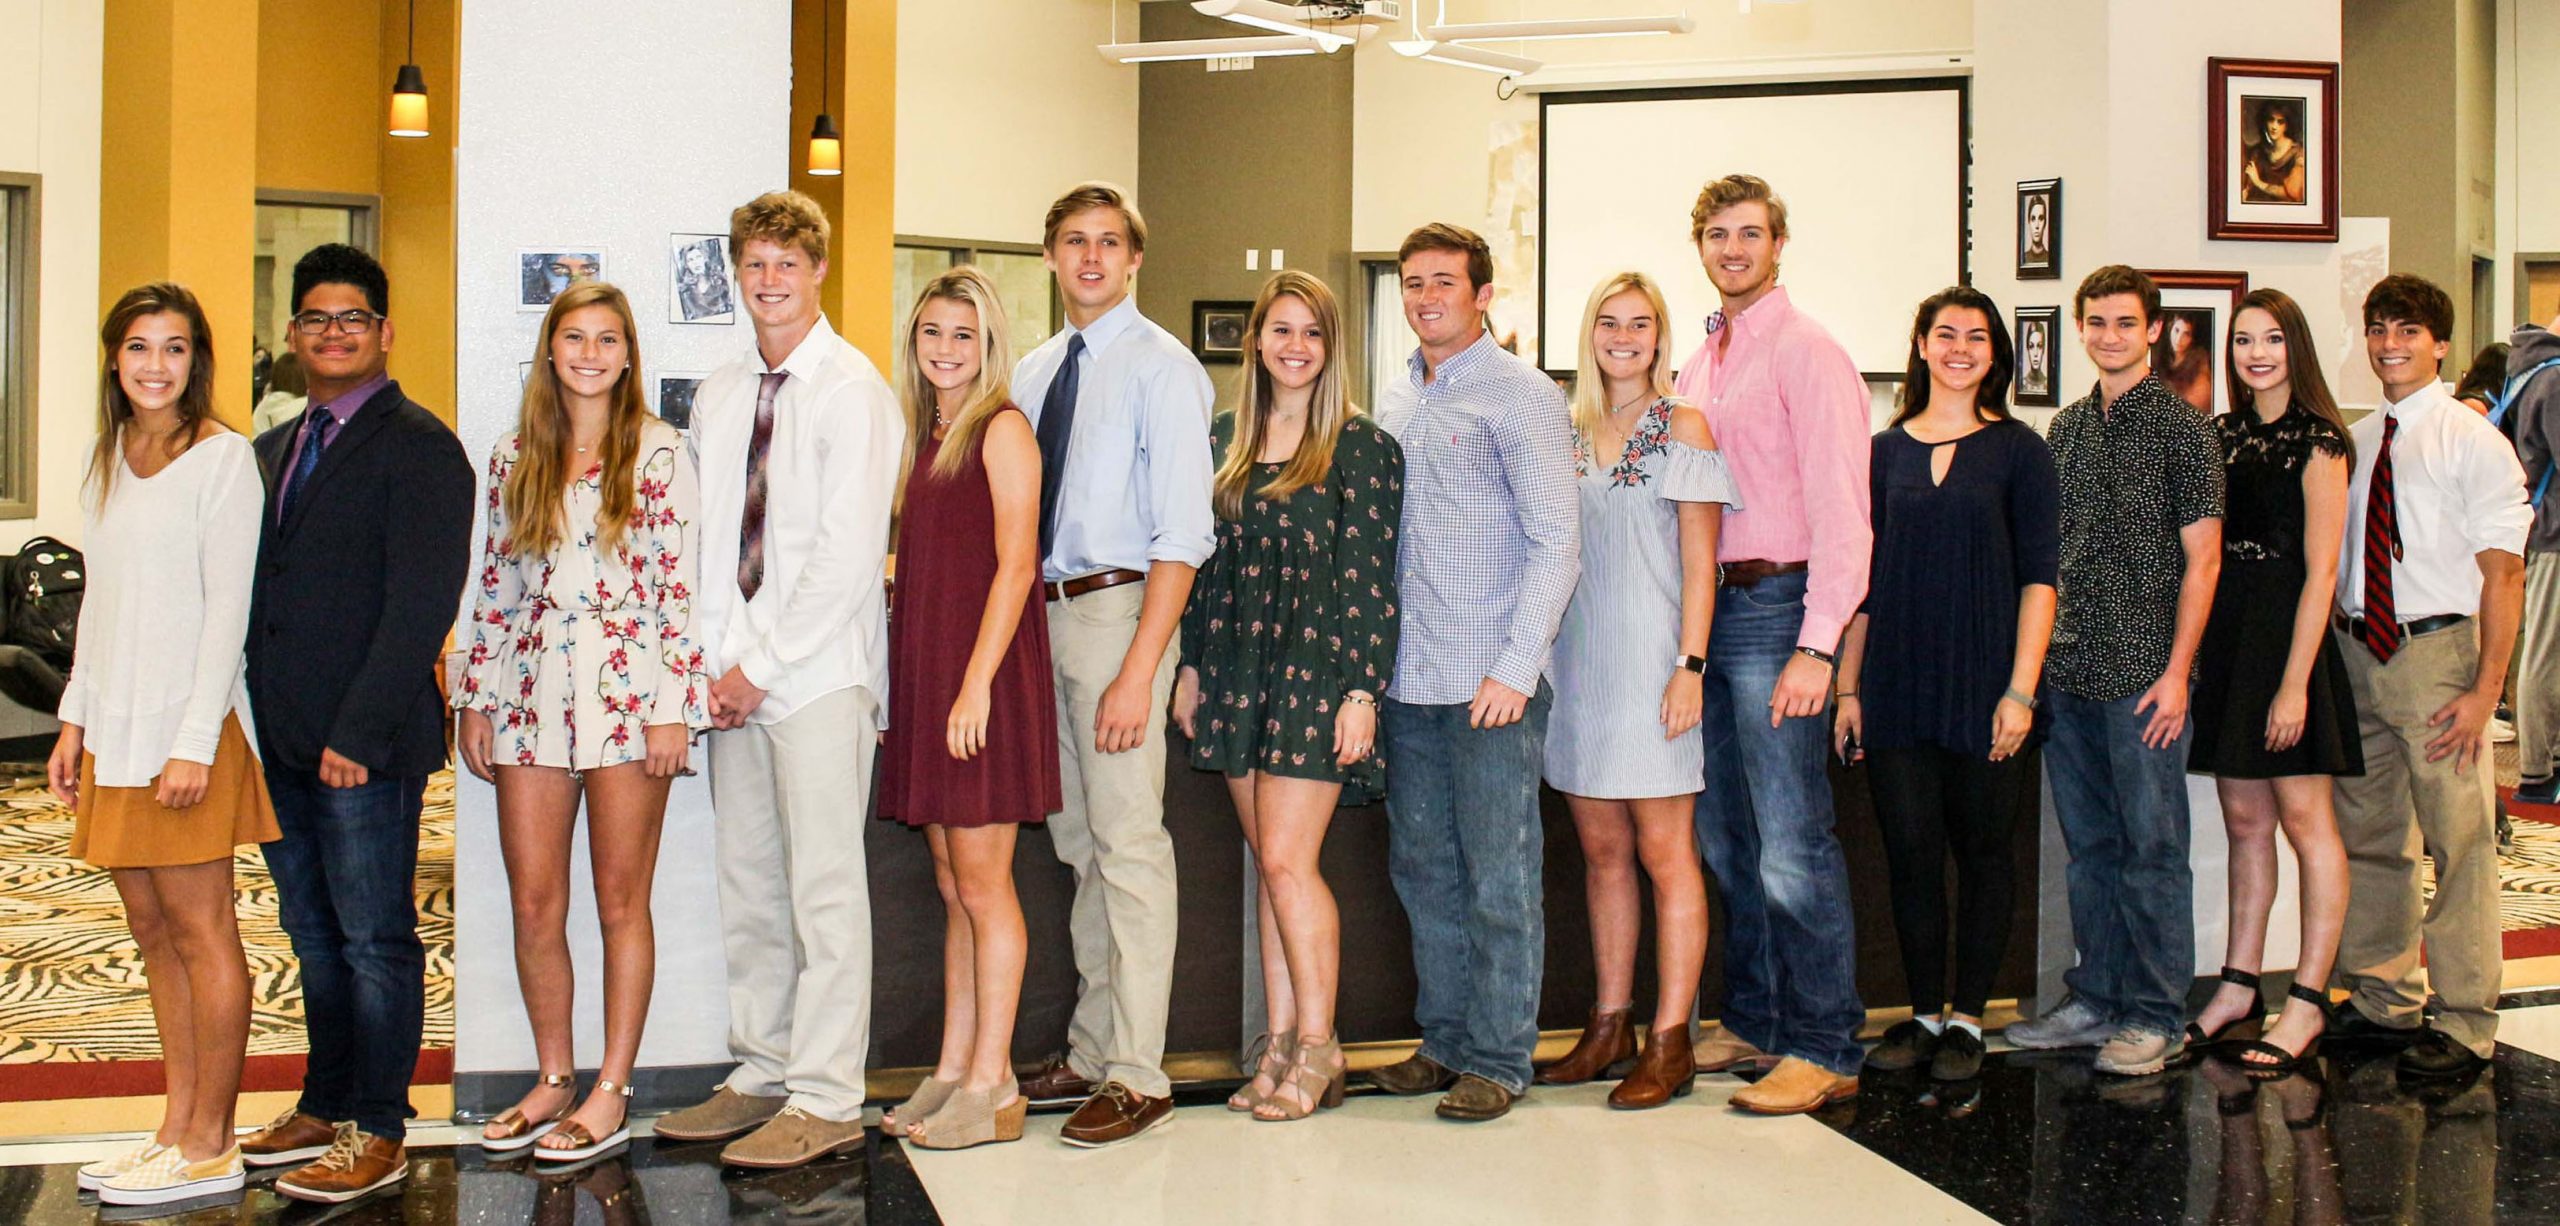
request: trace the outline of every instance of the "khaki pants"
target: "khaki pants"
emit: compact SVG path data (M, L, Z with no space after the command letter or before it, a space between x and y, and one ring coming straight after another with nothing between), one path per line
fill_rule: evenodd
M1069 1030L1069 1067L1095 1082L1116 1081L1151 1098L1169 1095L1169 1080L1162 1070L1178 921L1174 848L1162 821L1166 756L1165 712L1178 665L1179 647L1169 646L1153 677L1146 739L1136 750L1104 755L1095 748L1096 708L1134 640L1147 584L1139 581L1046 605L1054 675L1064 809L1047 822L1057 856L1074 872L1076 884L1069 922L1080 987Z
M871 1002L871 921L865 856L866 812L876 740L877 696L860 686L824 696L777 722L711 733L708 757L716 822L717 878L729 991L730 1049L739 1062L726 1084L743 1095L782 1096L807 1114L837 1122L857 1120L862 1110Z
M2522 640L2513 687L2520 772L2525 779L2547 776L2560 764L2560 553L2532 554L2527 561Z
M2338 822L2350 863L2350 900L2337 961L2338 979L2367 1017L2397 1025L2417 1025L2429 985L2445 1005L2435 1025L2483 1058L2492 1054L2502 967L2492 760L2485 746L2467 772L2457 773L2454 756L2428 762L2426 745L2438 732L2428 719L2472 684L2480 656L2477 619L2409 639L2388 665L2379 664L2365 647L2343 634L2338 638L2359 716L2365 775L2335 781ZM2432 903L2421 904L2420 856L2434 859L2437 887ZM2427 977L2419 977L2422 933Z

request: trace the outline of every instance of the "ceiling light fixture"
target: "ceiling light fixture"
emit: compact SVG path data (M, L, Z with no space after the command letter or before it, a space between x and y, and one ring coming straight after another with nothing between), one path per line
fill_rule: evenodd
M1123 64L1206 60L1237 57L1259 58L1310 55L1330 52L1334 48L1311 33L1240 38L1179 40L1101 45L1097 49L1104 58Z
M1651 17L1622 17L1434 25L1424 32L1429 39L1446 42L1467 42L1496 40L1571 39L1690 33L1695 23L1683 14Z
M415 61L415 0L410 0L408 15L408 55L397 71L390 101L388 133L392 137L421 138L429 135L429 109L427 89L421 70Z
M1496 52L1464 44L1426 39L1392 41L1389 45L1400 55L1453 66L1506 75L1524 75L1537 71L1542 65L1541 61Z
M1312 38L1319 42L1328 54L1358 42L1357 36L1314 27L1305 22L1308 10L1276 0L1193 0L1192 7L1201 14L1281 34Z
M842 148L840 132L828 107L831 84L831 4L822 2L819 6L822 14L822 66L819 108L809 137L806 173L818 177L836 177L842 175Z

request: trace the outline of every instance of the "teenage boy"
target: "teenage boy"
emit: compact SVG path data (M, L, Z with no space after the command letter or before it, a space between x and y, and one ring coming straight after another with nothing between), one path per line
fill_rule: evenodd
M1076 877L1069 927L1080 986L1065 1052L1021 1086L1034 1106L1078 1105L1060 1133L1067 1144L1095 1148L1138 1136L1170 1117L1170 1082L1162 1068L1178 921L1175 852L1163 819L1167 705L1179 661L1175 636L1197 569L1215 548L1209 428L1214 387L1189 348L1140 313L1131 294L1148 235L1142 215L1122 190L1087 182L1054 201L1044 220L1044 259L1060 286L1069 325L1018 362L1011 381L1016 401L1030 411L1043 458L1041 544L1065 807L1047 822L1055 852Z
M310 251L294 267L290 347L308 376L308 409L255 442L269 488L245 662L265 775L283 837L264 849L278 892L279 918L300 963L310 1053L303 1091L296 1105L241 1143L245 1160L260 1167L303 1163L276 1181L285 1195L327 1203L350 1200L405 1178L408 1095L424 1023L424 953L413 900L419 824L426 778L445 765L444 714L435 682L438 658L468 574L474 479L468 456L451 431L386 375L394 336L385 270L366 252L331 243Z
M2046 674L2050 730L2045 762L2069 859L2066 884L2078 963L2065 975L2069 993L2058 1006L2006 1033L2012 1044L2033 1050L2097 1046L2096 1069L2125 1076L2156 1072L2181 1052L2185 996L2194 969L2187 777L2191 668L2219 576L2223 498L2221 447L2212 423L2160 381L2149 362L2162 325L2158 286L2138 270L2114 264L2089 273L2074 295L2075 325L2100 378L2089 394L2060 411L2048 432L2060 477L2060 597Z
M709 1100L660 1118L656 1135L681 1142L737 1137L721 1151L724 1163L753 1168L787 1168L860 1144L871 997L871 924L863 841L876 733L882 725L887 666L884 579L891 507L904 447L903 423L889 387L869 360L831 329L817 298L828 269L830 226L819 204L796 191L761 195L732 212L730 236L738 287L753 326L754 344L703 382L688 438L700 468L702 561L694 615L713 677L708 757L734 1069Z
M1472 231L1436 222L1412 232L1398 251L1403 308L1420 345L1378 407L1378 421L1404 447L1406 492L1397 573L1405 601L1398 657L1381 724L1389 759L1390 871L1411 926L1421 1047L1411 1058L1371 1074L1377 1086L1407 1096L1446 1089L1436 1113L1461 1122L1497 1119L1527 1090L1532 1074L1544 945L1540 776L1551 691L1541 679L1579 572L1580 527L1569 413L1560 391L1536 366L1500 348L1483 324L1494 293L1490 247Z
M2560 803L2560 501L2548 493L2554 468L2560 466L2560 318L2550 328L2524 323L2512 334L2504 393L2505 419L2512 429L2535 512L2526 552L2526 590L2523 639L2514 689L2521 781L2514 800L2539 804Z
M2502 971L2493 775L2483 731L2498 702L2522 615L2525 545L2531 522L2520 463L2497 429L2455 401L2437 378L2454 315L2449 295L2423 278L2393 274L2376 285L2364 303L2366 350L2387 402L2350 428L2357 452L2337 596L2337 633L2358 711L2366 771L2337 781L2338 819L2349 857L2352 898L2339 951L2337 980L2352 994L2332 1011L2330 1030L2337 1037L2408 1041L2398 1067L2413 1076L2453 1076L2477 1069L2492 1055ZM2419 876L2421 853L2435 862L2435 897L2423 902ZM2422 1017L2430 988L2438 1001L2431 1026Z
M1704 669L1706 777L1694 811L1698 839L1727 905L1726 995L1720 1022L1697 1048L1702 1071L1775 1063L1765 1077L1734 1096L1734 1106L1761 1114L1797 1114L1855 1095L1864 1053L1855 1036L1865 1017L1855 984L1855 942L1845 859L1837 838L1825 759L1835 654L1844 629L1864 599L1870 558L1868 395L1853 360L1820 324L1795 309L1777 277L1788 236L1786 205L1764 180L1739 173L1708 182L1692 207L1692 242L1720 300L1704 341L1681 369L1678 392L1704 411L1744 498L1719 534L1717 611Z

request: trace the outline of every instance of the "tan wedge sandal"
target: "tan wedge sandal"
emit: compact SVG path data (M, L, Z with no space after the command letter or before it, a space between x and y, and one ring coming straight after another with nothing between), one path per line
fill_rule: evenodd
M908 1141L922 1148L936 1150L959 1150L986 1143L1018 1141L1023 1135L1029 1103L1010 1076L1002 1085L992 1090L957 1089L933 1115L909 1124Z
M1283 1084L1284 1088L1294 1088L1303 1096L1306 1104L1277 1092L1267 1097L1254 1111L1254 1119L1260 1122L1282 1122L1303 1119L1321 1109L1340 1107L1347 1091L1347 1063L1337 1038L1329 1038L1320 1043L1301 1042Z
M883 1113L882 1128L884 1133L894 1135L906 1132L908 1124L925 1119L938 1109L959 1086L959 1082L928 1075L907 1100Z
M520 1109L511 1107L490 1121L488 1127L499 1130L494 1133L484 1130L479 1142L482 1149L490 1153L513 1153L532 1145L556 1126L556 1117L538 1121L529 1120ZM570 1088L574 1085L574 1073L541 1074L538 1079L538 1087ZM572 1093L569 1106L563 1110L575 1108L575 1097Z
M1227 1100L1227 1109L1236 1112L1252 1112L1269 1098L1269 1094L1255 1089L1254 1082L1267 1076L1276 1090L1286 1077L1297 1045L1295 1032L1279 1032L1263 1036L1264 1044L1251 1079Z

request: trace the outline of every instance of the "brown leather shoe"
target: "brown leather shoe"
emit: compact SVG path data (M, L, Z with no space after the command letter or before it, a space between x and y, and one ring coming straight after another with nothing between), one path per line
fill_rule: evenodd
M1856 1097L1860 1085L1857 1076L1841 1076L1801 1058L1787 1057L1759 1081L1733 1094L1732 1106L1759 1115L1787 1115L1809 1113L1832 1103Z
M1417 1052L1405 1060L1369 1071L1368 1077L1372 1084L1390 1093L1406 1096L1420 1095L1445 1089L1458 1079L1458 1074Z
M1694 1046L1694 1056L1699 1071L1709 1073L1722 1072L1748 1063L1765 1070L1778 1063L1778 1059L1737 1036L1719 1023L1708 1027Z
M1683 1025L1653 1032L1633 1071L1610 1092L1608 1106L1619 1109L1644 1109L1662 1106L1673 1098L1691 1094L1697 1072L1689 1026Z
M402 1141L363 1133L352 1122L339 1124L330 1148L318 1161L280 1176L275 1185L278 1192L295 1199L330 1204L347 1202L404 1179L409 1170Z
M1539 1072L1533 1078L1538 1085L1572 1085L1585 1083L1601 1077L1620 1078L1627 1076L1636 1054L1636 1040L1629 1023L1630 1008L1610 1010L1594 1009L1572 1052Z
M673 1142L693 1142L726 1139L758 1129L774 1118L787 1104L788 1096L753 1096L733 1090L724 1083L704 1102L659 1117L654 1126L654 1136Z
M1096 1087L1091 1080L1074 1071L1063 1054L1051 1056L1033 1075L1019 1080L1019 1091L1035 1110L1081 1107L1094 1094Z
M310 1163L327 1153L335 1139L337 1126L330 1121L289 1108L262 1128L239 1142L244 1161L251 1166L297 1165Z
M1500 1118L1508 1112L1520 1096L1477 1074L1461 1074L1436 1107L1435 1112L1441 1118L1464 1122L1483 1122Z
M759 1169L785 1169L801 1166L826 1155L861 1146L865 1139L865 1125L859 1115L849 1121L831 1121L792 1107L786 1107L753 1132L730 1143L721 1151L721 1161L729 1165Z
M1096 1148L1128 1140L1170 1120L1173 1104L1169 1097L1147 1097L1115 1081L1107 1082L1079 1108L1062 1127L1060 1137L1065 1143L1084 1148Z

